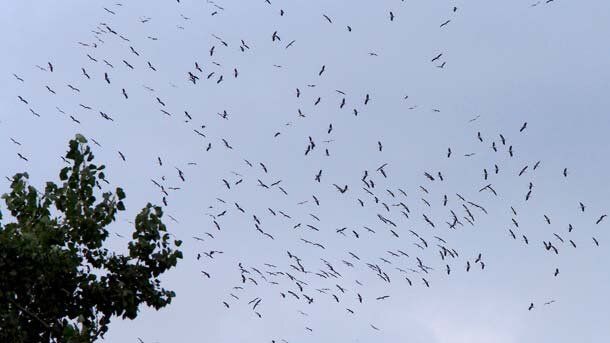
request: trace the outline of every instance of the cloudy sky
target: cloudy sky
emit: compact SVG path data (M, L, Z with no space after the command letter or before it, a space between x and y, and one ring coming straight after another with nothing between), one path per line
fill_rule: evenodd
M185 260L163 278L166 286L178 293L172 305L159 312L143 308L136 321L114 320L106 342L166 342L199 340L213 342L414 342L595 342L610 337L610 268L610 219L594 224L608 209L607 159L610 146L606 136L610 123L610 54L606 46L610 2L599 0L537 2L533 1L320 1L154 1L25 1L6 3L0 14L2 33L0 143L3 177L27 170L34 185L56 179L69 140L77 132L95 140L96 159L106 164L112 184L126 188L128 210L110 229L128 238L132 217L149 201L161 204L163 195L151 179L167 188L166 222L175 235L184 240ZM438 244L455 250L460 256L441 260ZM108 243L120 252L128 241L114 234ZM381 267L391 281L383 281L366 263ZM297 270L287 251L298 257L307 273ZM449 228L452 209L464 224ZM560 254L545 250L543 242L551 242ZM251 280L242 283L240 262ZM401 213L400 201L409 208L409 219ZM478 191L489 183L497 193ZM189 71L200 78L195 85L189 81ZM248 301L262 299L254 311ZM301 281L302 292L287 273ZM424 214L435 223L434 229L424 221ZM469 225L466 207L476 219ZM300 238L323 245L324 249L304 242ZM397 225L380 222L378 214ZM305 155L311 139L316 147ZM349 189L340 194L333 184ZM486 268L475 262L479 253ZM375 169L384 164L385 177ZM399 249L410 256L393 256ZM314 179L321 169L321 183ZM310 305L303 294L315 299Z

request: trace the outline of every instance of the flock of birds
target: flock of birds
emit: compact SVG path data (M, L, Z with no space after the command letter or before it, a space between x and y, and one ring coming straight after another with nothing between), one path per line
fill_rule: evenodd
M294 194L288 187L290 176L274 174L274 165L283 161L264 162L244 156L242 167L220 178L218 182L225 190L207 207L208 229L191 237L197 251L192 258L203 265L200 272L203 279L223 278L235 280L235 285L218 304L228 310L238 306L248 306L256 317L263 318L265 303L301 305L320 303L343 307L347 316L358 315L360 305L366 302L381 302L390 298L392 294L373 294L366 287L371 282L389 286L433 288L440 274L452 275L459 272L484 271L487 267L485 253L464 251L449 238L453 233L475 228L484 217L498 215L488 208L504 208L511 221L505 223L506 239L533 249L541 249L551 255L586 246L600 247L600 240L594 236L585 237L570 223L560 223L566 227L560 230L549 211L540 215L540 223L528 223L520 218L520 209L536 202L535 176L542 173L569 180L569 169L546 171L543 160L529 162L521 159L517 147L529 129L527 121L497 134L478 132L472 138L478 147L472 151L453 146L436 155L452 164L484 155L480 173L475 184L447 185L459 170L421 170L421 178L407 184L393 172L393 163L370 164L362 170L343 169L343 183L327 174L327 166L321 164L310 171L311 179L294 181L310 185L311 194ZM95 104L79 102L79 94L93 83L113 88L118 98L111 101L128 100L136 90L115 83L115 76L141 68L155 74L164 68L154 62L155 57L138 48L138 39L146 39L161 44L162 40L153 35L126 32L113 25L112 18L128 8L118 3L103 9L108 18L93 29L92 41L78 42L86 58L80 69L80 78L65 84L46 84L42 86L51 94L68 93L76 99L78 111L99 115L99 121L120 122L121 118L105 111ZM204 83L220 86L226 82L239 82L240 74L238 67L228 67L216 59L218 53L256 54L256 46L264 43L245 39L230 41L213 34L214 45L207 47L207 61L194 60L181 77L183 83L171 87L196 87ZM219 236L234 230L229 223L231 217L248 220L251 230L248 237L251 245L262 244L284 250L283 258L258 264L238 262L234 275L214 275L204 265L221 262L225 255L236 254L230 247L220 248L211 247ZM202 141L202 153L220 148L223 154L238 153L239 148L225 137L215 136L207 124L198 124L192 110L178 109L180 105L156 91L154 86L145 84L146 95L164 116L184 122L192 134ZM315 110L322 100L321 96L313 95L323 82L329 66L322 64L312 77L320 81L294 87L295 119L268 134L269 139L280 140L288 128L306 120L321 121ZM302 159L314 156L328 158L340 140L335 137L335 129L348 129L329 122L323 133L313 133L303 138ZM197 162L171 168L173 176L150 179L165 207L188 183L189 171ZM337 201L350 210L369 216L375 224L328 227L319 212L325 205ZM356 96L336 88L337 111L346 111L353 120L358 120L375 100L373 90ZM299 43L278 30L270 31L267 42L285 51ZM585 200L574 203L574 210L585 216L592 226L605 224L605 213L589 213ZM501 185L508 181L523 185L520 201L508 204ZM36 67L41 71L53 75L73 67L50 61ZM247 185L262 198L272 198L271 202L262 205L255 199L242 199L240 189ZM34 117L44 116L36 108L35 102L20 93L17 98ZM441 69L448 65L443 52L433 52L428 62ZM59 103L55 109L78 126L83 123L76 111L65 111ZM446 30L460 9L453 5L448 8L449 17L439 22L439 29ZM108 56L100 51L109 44L121 45L125 53L120 56ZM210 16L222 16L226 8L213 1L207 0ZM384 155L384 142L374 138L370 144L375 153ZM270 0L260 1L280 16L289 15ZM181 14L182 23L176 25L176 30L188 30L187 24L197 19ZM523 309L534 310L538 304L551 305L555 299L528 302ZM222 109L213 120L232 121L233 113ZM320 12L320 24L334 25L339 20ZM533 226L547 225L549 229L535 234L530 231ZM124 151L116 150L117 158L126 163L129 159ZM33 87L20 74L14 73L15 81ZM139 25L149 25L153 17L138 17ZM157 156L154 161L161 168L168 167L163 157ZM388 11L387 21L398 21L397 12ZM558 278L562 269L557 265L549 273ZM259 296L263 289L270 290L277 297ZM368 323L371 330L382 330L382 324ZM17 157L27 162L30 158L18 151ZM14 136L10 141L19 147L23 144ZM353 35L354 27L346 25L346 32ZM367 274L367 280L352 276ZM305 331L314 331L310 325L304 325ZM468 124L476 122L480 116L475 116ZM102 148L102 144L92 138L93 143Z

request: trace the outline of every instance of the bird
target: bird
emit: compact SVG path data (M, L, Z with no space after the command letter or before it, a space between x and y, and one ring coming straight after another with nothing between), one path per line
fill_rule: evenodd
M608 215L604 214L603 215L602 214L596 222L596 224L600 224L607 216Z
M439 59L443 56L443 53L439 53L439 54L432 58L431 61L432 62L434 62Z
M134 69L134 67L128 62L124 60L123 59L123 63L128 67L131 69Z
M318 173L317 173L315 177L315 181L320 182L321 182L321 180L322 170L320 169Z
M323 64L318 74L320 76L324 73L326 66L324 65Z
M343 194L344 193L348 190L348 185L345 185L343 188L337 185L338 184L333 184L338 191Z

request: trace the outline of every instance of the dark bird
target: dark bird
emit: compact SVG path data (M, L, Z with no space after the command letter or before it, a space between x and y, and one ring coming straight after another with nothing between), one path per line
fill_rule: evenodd
M317 182L321 182L321 180L322 170L318 170L320 171L316 174L315 179Z
M325 69L325 65L323 65L320 70L318 74L320 76L324 73Z
M441 57L442 57L443 53L441 53L439 54L432 59L431 58L431 62L435 62L437 60Z
M123 59L123 63L128 67L131 69L135 69L134 68L131 64L124 60Z
M523 166L523 169L519 172L518 176L522 176L526 171L528 168L527 164L524 168Z
M342 188L336 184L333 184L339 192L343 194L344 193L348 190L348 185L346 185Z
M224 139L221 139L223 142L226 148L231 149L232 149L234 148L230 145L229 145L228 141L223 138Z
M605 214L603 215L599 216L601 217L596 221L596 224L600 224L604 219L604 218L608 216Z
M524 122L521 128L520 127L520 132L522 132L526 129L527 125L527 122Z

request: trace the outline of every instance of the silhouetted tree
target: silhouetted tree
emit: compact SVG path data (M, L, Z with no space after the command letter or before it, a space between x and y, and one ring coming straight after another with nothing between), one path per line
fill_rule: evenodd
M112 317L135 319L142 303L159 310L170 303L175 293L161 287L159 276L176 265L182 254L178 249L182 241L172 239L161 219L163 214L161 207L147 204L135 218L135 227L125 255L110 251L104 244L109 234L106 227L114 221L117 213L125 210L124 202L125 194L121 188L116 188L115 192L103 192L100 181L107 183L103 165L92 164L94 157L85 137L78 134L69 143L69 150L65 157L71 163L58 174L62 184L47 182L43 193L28 184L28 173L19 173L13 177L10 192L2 196L14 221L0 226L0 342L92 342L105 334Z

